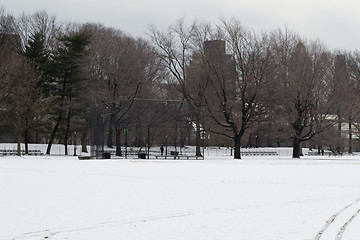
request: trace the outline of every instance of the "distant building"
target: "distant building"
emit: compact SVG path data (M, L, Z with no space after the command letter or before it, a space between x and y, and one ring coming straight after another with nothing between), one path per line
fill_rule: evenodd
M204 44L204 53L208 60L209 59L211 61L224 61L224 58L229 57L227 58L231 58L231 55L226 55L225 41L221 40L213 40L209 41L205 41Z
M235 62L233 56L229 54L226 54L226 46L225 41L221 40L213 40L209 41L204 41L204 54L208 62L213 68L213 74L217 74L225 84L227 94L228 92L228 97L235 97L236 95L237 75Z
M192 96L199 92L199 87L206 87L205 95L207 95L207 104L214 104L214 108L219 107L219 103L213 88L220 84L223 87L227 94L228 99L236 97L237 76L235 62L233 56L226 53L226 43L222 40L213 40L209 41L205 41L203 52L197 52L193 53L191 62L190 63L186 70L189 91ZM212 134L208 132L205 137L208 145L215 145L219 146L230 145L229 140L223 136L216 134ZM206 128L219 132L224 130L214 122L211 117L206 117ZM212 80L207 83L209 84L204 84L207 80ZM210 82L212 82L212 86L210 86ZM219 109L218 113L222 111Z
M222 78L217 80L223 81L228 89L234 90L234 93L229 92L229 96L235 94L236 86L236 71L235 62L232 55L226 53L225 41L221 40L212 40L210 41L205 41L204 44L203 55L199 52L192 54L192 59L188 67L186 72L189 82L195 82L205 78Z

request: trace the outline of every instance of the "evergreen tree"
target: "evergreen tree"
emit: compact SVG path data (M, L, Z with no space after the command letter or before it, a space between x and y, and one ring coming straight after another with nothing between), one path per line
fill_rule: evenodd
M56 93L57 97L56 108L55 108L57 117L55 123L55 125L52 131L46 154L50 154L52 144L59 129L61 122L65 120L66 126L64 132L65 153L67 156L67 144L70 132L70 124L73 112L73 98L76 98L80 94L82 87L82 83L84 79L84 60L87 50L86 46L90 43L90 38L87 34L81 33L77 33L73 35L67 35L60 39L61 45L54 54L52 63L52 67L56 81L57 89Z

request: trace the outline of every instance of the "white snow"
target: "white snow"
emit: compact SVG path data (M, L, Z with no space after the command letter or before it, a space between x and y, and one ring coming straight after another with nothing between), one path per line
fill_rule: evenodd
M305 157L299 160L292 159L288 156L264 157L245 157L241 160L234 160L230 157L209 153L204 160L79 160L75 157L51 156L0 157L0 240L10 240L14 239L37 240L51 239L56 240L103 240L135 239L140 240L193 240L210 239L232 240L236 239L253 240L292 240L335 239L352 240L360 239L360 186L360 156L328 157Z

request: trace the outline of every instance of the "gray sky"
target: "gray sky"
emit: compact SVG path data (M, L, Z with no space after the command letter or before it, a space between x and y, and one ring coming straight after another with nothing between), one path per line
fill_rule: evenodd
M209 0L83 0L1 0L0 4L9 12L17 15L22 12L32 13L38 10L45 10L50 14L56 15L57 19L82 23L89 22L100 22L107 26L117 28L133 36L142 36L146 33L148 24L154 24L160 27L166 27L177 19L183 17L189 21L197 17L211 22L218 23L220 18L229 19L236 16L246 27L259 31L269 31L281 27L286 27L298 33L304 38L313 39L319 39L332 49L351 50L360 49L360 1L356 0L304 0L300 1L288 0L223 0L219 1Z

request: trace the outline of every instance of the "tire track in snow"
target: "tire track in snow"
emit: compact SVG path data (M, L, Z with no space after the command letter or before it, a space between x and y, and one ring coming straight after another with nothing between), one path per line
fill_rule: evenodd
M35 231L24 233L20 233L16 235L8 235L0 236L0 240L30 239L37 237L48 239L53 236L58 234L90 230L94 229L114 226L134 224L143 223L160 220L167 219L186 217L201 214L207 214L217 210L218 209L211 209L213 210L194 211L175 213L171 214L167 214L156 216L143 217L131 219L127 219L118 221L117 220L105 222L103 222L80 226L71 226L62 228L54 229L50 229Z
M330 216L323 227L317 234L314 239L315 240L320 240L324 233L340 214L341 214L346 210L350 208L359 202L360 202L360 197L353 202L347 205L334 214ZM356 213L346 222L345 222L343 226L338 232L335 240L341 240L343 234L348 224L359 214L360 210L360 209L356 211Z
M182 212L165 214L154 216L146 216L135 218L119 220L108 221L89 224L70 226L58 228L41 230L11 235L6 235L0 236L0 240L32 239L50 239L54 236L59 234L66 233L78 232L116 226L136 224L144 223L162 220L171 219L201 215L212 214L218 212L230 212L237 211L245 209L259 207L263 207L267 208L273 205L283 205L302 204L308 202L314 202L326 200L323 198L311 198L313 199L301 200L303 201L296 200L278 203L266 204L250 204L233 206L221 207L206 209L199 210L191 209ZM360 201L360 197L359 199L356 201Z
M69 226L60 228L48 229L41 230L11 235L0 235L0 240L32 239L50 239L54 236L59 234L84 231L115 226L135 224L144 223L168 219L196 216L196 215L211 214L215 212L219 212L226 211L231 212L249 208L254 207L269 207L272 205L281 205L298 204L302 204L306 202L323 201L323 198L316 198L314 199L309 199L301 201L295 200L286 202L261 205L255 204L251 204L234 206L220 207L208 209L196 210L190 210L182 212L165 214L160 215L156 216L147 216L129 219L117 220L87 224L75 226ZM353 203L348 205L342 209L336 214L331 217L332 221L343 211L358 202L360 202L360 198ZM319 237L314 239L320 239L322 232ZM332 222L330 222L326 225L328 225ZM324 232L327 227L323 226L325 227Z
M144 223L168 219L196 216L197 215L201 215L212 214L218 212L230 212L237 211L249 208L260 207L269 207L273 205L282 205L297 204L301 204L305 202L321 201L325 200L323 198L315 199L308 199L305 201L299 201L297 200L278 203L268 204L251 204L232 206L223 207L219 207L207 209L198 210L192 209L185 211L174 213L165 214L154 216L147 216L129 219L117 220L74 226L69 226L60 228L48 229L16 234L12 235L0 235L0 240L32 239L50 239L54 236L58 234L66 233L77 232L109 227L116 226L135 224Z
M339 231L337 235L335 240L341 240L344 232L345 232L345 231L347 227L352 221L360 212L360 209L358 209L356 213L353 215L351 217L342 227Z

